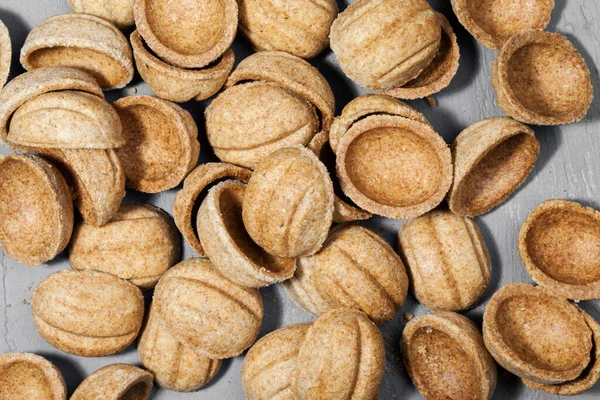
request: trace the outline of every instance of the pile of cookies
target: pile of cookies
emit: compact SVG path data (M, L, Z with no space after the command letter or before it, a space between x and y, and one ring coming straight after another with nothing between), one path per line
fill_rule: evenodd
M43 264L67 249L71 269L50 274L36 287L32 301L33 320L41 337L58 350L75 356L100 357L122 352L135 341L143 368L116 363L97 370L80 384L71 399L148 399L154 382L164 389L183 392L197 391L216 378L223 360L246 353L241 378L248 399L377 399L385 368L386 352L379 325L392 320L410 293L432 312L406 323L400 345L405 370L425 399L490 399L496 387L497 363L532 388L555 394L579 394L591 388L600 378L600 324L570 300L600 299L600 212L571 201L551 200L539 205L524 222L518 238L519 253L530 276L538 285L508 284L495 293L486 308L482 330L459 313L476 306L491 284L493 267L485 240L473 218L498 207L524 182L536 163L541 147L530 125L568 124L584 118L593 98L589 69L575 47L564 36L546 31L554 0L522 2L451 0L460 23L482 44L499 51L490 76L498 105L507 116L488 118L468 126L449 147L425 116L399 99L429 98L448 86L459 68L459 46L449 21L423 0L358 0L339 13L335 0L277 2L262 0L121 0L117 1L69 0L74 13L50 17L31 30L19 58L26 72L4 84L10 71L11 47L9 32L0 23L0 141L17 153L0 157L0 244L7 255L28 266ZM0 356L0 398L67 399L65 381L54 364L32 353L11 353ZM316 317L315 322L282 327L257 340L265 312L260 288L279 283L300 307ZM330 46L347 77L376 93L355 97L336 117L334 92L321 72L307 62ZM357 223L374 215L406 220L397 235L397 252L379 234ZM176 189L171 216L153 205L123 201L127 189L152 194ZM103 92L130 84L136 70L156 96L124 96L109 105ZM213 97L201 125L178 103ZM238 30L256 51L237 64L231 47ZM203 131L218 162L198 163ZM180 261L181 237L200 257ZM152 290L152 303L145 308L143 292ZM136 25L129 39L120 31ZM335 165L326 165L327 153L334 155Z

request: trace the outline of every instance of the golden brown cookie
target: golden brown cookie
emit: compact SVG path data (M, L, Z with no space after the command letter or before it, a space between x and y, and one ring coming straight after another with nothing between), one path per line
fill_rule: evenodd
M302 59L282 52L264 51L255 54L243 60L233 72L227 83L227 89L218 96L206 110L206 128L208 139L216 154L222 161L254 169L268 155L282 148L298 144L306 146L320 131L327 135L334 111L334 99L330 87L319 71Z
M70 354L88 357L97 357L115 354L127 348L136 338L141 326L144 313L144 301L141 291L134 285L122 279L108 274L92 271L75 271L63 270L50 275L41 282L35 290L32 299L33 319L42 338L56 348Z
M542 390L548 393L556 395L578 395L592 388L597 383L600 378L600 324L596 321L588 314L582 310L580 310L592 332L592 337L594 344L591 356L592 361L580 376L574 380L560 384L554 385L541 384L530 381L526 379L522 379L523 383L527 386L535 390Z
M311 269L304 267L303 263L298 261L302 259L296 259L296 269L292 278L285 281L282 284L289 297L302 309L311 314L318 316L325 313L333 308L320 294L316 289L312 282L311 275Z
M333 223L339 223L350 222L369 219L372 215L372 214L353 205L349 202L343 199L335 193L336 189L334 185L334 206ZM329 135L323 131L315 135L307 147L315 153L320 160L324 162L326 152L333 152L329 142ZM326 165L329 172L330 167Z
M139 32L135 30L130 37L134 57L139 74L149 87L158 97L175 102L185 102L193 99L198 101L206 99L217 93L225 82L234 64L235 58L232 49L227 49L221 57L206 67L199 69L186 69L172 66L158 58L147 49Z
M206 123L208 139L216 154L222 161L253 169L270 154L279 149L296 144L307 145L319 129L319 121L315 109L307 100L277 84L257 81L233 86L219 95L206 110Z
M98 227L85 223L78 225L74 231L69 250L69 260L73 269L78 271L91 270L108 273L129 281L144 290L154 287L160 278L168 269L179 261L180 249L180 240L173 222L169 215L158 208L147 204L129 203L124 203L118 211L106 225Z
M581 120L586 114L593 100L593 91L589 69L583 57L569 40L560 34L538 30L528 30L511 37L502 47L492 66L492 81L498 106L509 116L523 123L539 125L554 125L567 124Z
M217 374L221 366L221 360L211 359L199 353L192 348L181 343L174 338L167 328L159 311L153 305L148 312L148 318L141 332L137 347L141 362L145 368L154 374L154 378L158 385L163 388L180 392L188 392L198 390L209 383Z
M311 323L302 323L304 324L289 325L271 332L259 340L253 345L245 356L242 371L242 382L247 400L270 400L274 398L281 400L292 400L297 398L291 386L292 377L296 368L296 358Z
M48 149L40 149L44 158L50 160L62 173L70 189L75 204L86 223L95 226L101 226L107 223L118 210L125 194L125 175L120 162L114 150L86 149Z
M327 236L332 223L334 198L333 185L326 168L313 152L301 146L282 148L262 161L250 179L244 197L242 216L245 228L252 239L270 254L284 258L295 258L314 254L320 249Z
M53 364L44 358L35 354L29 353L5 353L0 358L0 398L10 400L67 400L67 392L65 382L61 373Z
M398 235L398 242L400 250L411 277L411 290L419 302L433 310L458 311L466 309L474 305L487 290L491 279L491 264L489 252L477 225L474 220L458 216L449 211L436 210L404 223Z
M12 53L12 44L9 32L7 28L4 23L0 19L0 90L8 80L11 65Z
M198 129L190 113L177 104L157 98L148 96L129 96L117 100L113 105L121 119L126 143L116 151L124 168L128 187L146 193L155 193L167 190L179 185L196 164L199 156L200 146L197 138L198 134Z
M69 0L69 4L73 12L94 15L112 23L120 28L126 28L134 25L134 16L133 12L134 0L107 0L102 1L94 0Z
M575 300L600 299L600 255L597 250L600 245L600 212L575 202L562 200L548 200L537 206L530 214L521 227L518 242L520 255L526 270L535 282L557 295Z
M341 67L347 76L362 86L377 91L383 91L402 86L419 75L433 60L439 48L441 40L441 29L438 17L426 0L359 0L346 8L332 24L330 36L332 49Z
M121 122L115 110L103 99L92 94L79 91L64 90L57 92L45 93L28 101L15 111L10 122L7 140L10 144L26 151L33 152L40 148L83 149L110 149L124 145Z
M505 285L493 295L485 311L483 322L483 336L487 350L500 365L517 376L539 384L559 384L577 379L590 363L592 348L592 332L579 308L563 298L557 297L539 287L523 283Z
M46 67L22 74L14 79L0 91L0 141L5 142L8 134L9 124L14 113L25 103L39 96L47 93L68 90L80 91L93 94L103 99L103 95L102 90L93 77L82 71L74 68L62 67ZM123 143L116 143L114 147Z
M484 345L480 331L470 320L459 314L451 312L434 312L412 319L402 331L401 348L404 364L414 384L425 399L460 399L487 400L491 398L496 387L497 375L496 365Z
M178 228L189 245L201 256L206 255L202 246L199 240L196 228L197 211L209 187L213 184L221 180L228 179L237 179L247 184L252 172L244 168L225 163L205 163L197 166L185 179L183 183L183 188L177 192L173 205L173 217Z
M242 208L245 192L245 185L241 182L233 180L227 180L211 188L199 209L197 219L197 232L206 254L216 268L231 281L240 285L250 287L263 287L292 278L295 268L295 261L291 259L283 259L270 255L253 241L244 227L242 216Z
M543 29L548 25L555 2L551 0L529 0L525 1L503 0L451 0L453 9L461 24L482 44L492 49L499 49L511 37L529 29Z
M415 99L427 97L439 92L449 86L452 80L456 74L459 66L460 52L456 36L450 24L444 15L437 13L441 28L442 28L440 45L437 53L429 65L415 78L401 86L383 92L388 95L403 99Z
M49 163L39 157L27 155L0 156L0 243L4 252L19 262L32 266L51 260L64 250L70 239L73 227L73 206L68 186L59 171Z
M321 250L315 255L298 259L297 263L305 271L309 270L311 283L327 304L334 308L343 307L351 307L361 310L377 324L381 324L391 319L404 302L408 291L408 278L402 261L387 242L369 229L356 225L342 225L333 229Z
M110 399L119 400L146 400L150 396L153 384L152 382L153 378L152 374L145 370L132 365L122 364L111 364L96 371L86 378L79 386L70 398L72 400Z
M428 124L396 115L374 114L355 122L339 140L336 150L336 170L343 192L360 207L372 213L391 218L411 218L421 215L437 206L444 198L452 182L452 166L450 150L441 136Z
M287 53L278 51L261 51L247 57L239 63L226 82L227 88L245 81L259 81L275 83L296 94L306 99L318 110L321 131L328 132L334 117L335 105L334 95L327 81L319 71L307 62L297 57Z
M228 280L216 270L209 260L196 258L183 261L172 268L161 278L154 293L154 306L159 309L168 330L178 341L213 359L231 358L240 354L254 343L259 332L264 313L261 293L256 289L242 287Z
M335 0L304 0L289 2L273 2L266 0L238 0L239 10L239 29L256 50L280 50L308 60L328 48L330 27L338 13L338 8Z
M92 75L103 89L109 89L122 88L132 80L134 71L132 53L129 43L123 34L113 25L105 20L92 15L80 14L63 14L46 19L32 29L27 38L21 50L20 61L24 68L29 71L44 67L57 66L78 68Z
M495 117L483 120L471 125L460 133L451 146L454 166L454 180L447 197L449 208L458 215L471 217L486 213L503 202L523 183L534 166L540 151L540 145L531 128L510 118Z
M201 1L195 0L183 2L177 1L153 0L137 0L134 5L134 16L137 29L148 45L161 59L174 66L185 68L201 68L220 57L231 45L237 32L238 16L238 3L234 0L209 0Z
M338 144L341 139L355 123L364 118L371 115L393 115L402 117L429 125L431 125L424 115L407 104L388 95L376 94L366 94L357 97L349 102L343 109L341 115L335 118L331 127L330 134L330 144L333 151L337 153Z
M347 399L371 399L376 398L384 374L385 356L383 339L377 326L363 313L354 309L340 308L331 311L319 317L309 329L301 346L296 361L296 369L292 379L292 387L298 398L310 400Z

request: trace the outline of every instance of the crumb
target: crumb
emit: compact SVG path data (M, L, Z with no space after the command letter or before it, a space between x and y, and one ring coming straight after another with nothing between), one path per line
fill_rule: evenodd
M11 308L11 304L7 304L7 308Z
M394 393L392 393L391 396L392 398L396 398L398 396Z
M130 94L135 94L133 95L137 94L137 89L138 88L135 87L131 88L130 92L132 93Z
M408 321L412 320L414 318L414 314L408 311L407 311L402 315L400 320L403 321L405 320Z
M438 104L436 99L432 96L429 96L426 98L430 105L434 107L438 106L436 105Z
M31 285L27 287L27 290L30 291L32 287Z

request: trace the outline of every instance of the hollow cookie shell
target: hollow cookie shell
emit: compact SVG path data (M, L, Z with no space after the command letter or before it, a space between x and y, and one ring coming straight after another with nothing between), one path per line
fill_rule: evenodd
M133 12L134 0L106 0L102 1L94 0L69 0L69 4L73 12L76 13L91 14L110 22L120 28L126 28L134 25L134 16Z
M590 72L583 57L568 39L560 34L536 30L528 30L513 36L504 44L492 66L492 81L498 106L509 116L524 123L539 125L553 125L566 124L581 120L586 114L593 100L593 88L591 83Z
M451 147L454 166L454 180L447 197L450 210L458 215L471 217L483 214L502 203L523 183L534 166L540 151L540 145L532 129L525 125L509 118L496 117L482 120L468 127L458 135Z
M492 49L498 49L513 36L529 29L543 29L548 25L555 2L550 0L451 0L453 9L460 22L479 42Z
M486 347L494 359L503 367L519 377L541 384L558 384L577 379L590 363L592 348L592 332L578 308L564 298L556 297L541 288L526 284L507 284L494 294L486 308L483 321L483 336Z
M436 13L425 0L359 0L346 8L333 23L330 35L332 49L345 74L362 86L379 92L402 86L419 75L433 60L440 46L441 36L440 22Z
M425 399L456 399L487 400L491 398L495 390L497 377L496 365L486 349L479 330L467 317L451 312L433 312L409 321L402 333L401 348L404 364L414 384Z
M600 243L600 212L575 202L560 200L550 200L542 203L533 210L522 225L519 233L518 248L526 270L535 282L557 295L575 300L600 299L600 254L598 250Z
M253 345L245 356L242 371L242 382L247 400L270 400L275 398L279 400L293 400L297 398L291 386L292 377L296 368L296 358L311 323L302 323L304 324L289 325L271 332L259 340Z
M8 130L12 115L17 109L28 101L46 93L65 90L74 90L86 92L93 94L103 99L104 97L101 89L96 82L93 77L82 71L74 68L60 67L47 67L24 73L13 79L0 91L0 141L6 144L6 138L8 134Z
M86 378L79 386L70 398L72 400L107 399L122 400L147 400L151 393L153 384L153 378L152 374L145 370L132 365L122 364L111 364L96 371Z
M597 383L600 378L600 324L584 311L580 310L586 322L592 331L594 344L591 356L592 361L580 376L574 380L560 384L554 385L539 384L522 378L523 383L530 388L536 390L542 390L548 393L558 395L577 395L582 393L593 387Z
M173 216L175 223L185 239L192 248L201 256L206 256L205 252L197 234L196 223L197 210L201 203L201 198L209 186L220 180L227 179L237 179L247 184L252 172L244 168L225 163L205 163L197 166L185 179L183 183L183 188L177 192L173 205Z
M122 279L108 274L91 271L80 272L65 270L51 274L38 285L32 297L32 309L35 325L43 339L56 348L70 354L88 357L96 357L114 354L123 350L131 344L137 336L141 326L144 313L144 301L141 291L134 285Z
M404 302L408 291L408 278L403 264L400 258L389 245L380 236L368 229L357 225L347 225L334 228L320 251L315 255L296 260L304 270L310 270L311 283L323 299L333 308L344 307L352 307L362 311L377 324L381 324L391 319Z
M280 149L263 160L253 174L248 183L244 197L242 215L245 228L252 239L270 254L284 258L295 258L316 253L321 247L326 238L332 223L334 204L333 184L325 167L313 152L301 146Z
M100 227L85 223L78 225L74 232L69 249L69 260L73 269L78 271L91 270L107 273L129 281L144 291L154 287L162 275L179 260L180 250L180 240L173 222L168 214L158 208L146 204L124 203L108 223Z
M339 223L350 222L369 219L373 215L351 204L335 193L336 189L334 185L334 204L333 223ZM325 164L325 159L329 154L325 153L333 153L329 141L329 135L323 131L315 135L307 147L314 152L321 161ZM335 154L331 154L333 159L335 159ZM329 165L326 165L328 171L330 170Z
M26 151L35 151L40 148L83 149L109 149L118 147L124 144L121 122L117 113L105 100L92 94L80 91L63 90L58 92L44 93L26 102L15 111L10 122L7 140L10 144Z
M407 104L388 95L376 94L366 94L357 97L350 101L344 108L341 115L335 118L331 127L330 134L330 144L332 149L336 154L339 143L341 139L355 123L366 117L373 115L395 115L409 119L429 125L431 125L424 115Z
M450 24L444 15L437 13L441 28L441 39L437 54L428 66L415 78L401 86L385 91L384 94L403 99L415 99L427 97L439 92L449 86L452 80L456 74L459 66L460 52L456 36Z
M112 24L96 16L83 14L64 14L48 18L33 28L29 34L21 50L20 61L24 68L29 71L44 67L55 66L72 67L80 69L90 74L103 89L111 89L122 88L132 80L134 71L132 53L129 43L122 33Z
M10 71L12 55L12 45L10 35L8 30L4 23L0 19L0 90L7 81Z
M117 100L113 105L121 119L123 126L123 134L127 143L116 151L125 171L127 186L139 191L147 193L156 193L170 189L178 185L196 164L199 156L200 145L197 139L198 129L190 113L175 103L149 96L129 96Z
M452 165L450 151L443 139L427 124L402 117L386 115L371 115L355 123L340 140L337 147L336 170L343 192L360 207L372 213L391 218L409 218L419 216L437 206L444 198L452 182Z
M74 202L85 222L94 226L101 226L107 223L118 210L125 194L125 175L119 160L114 150L80 149L40 149L41 153L59 169L65 178L70 188Z
M434 210L424 215L404 223L398 235L399 246L410 275L412 292L420 303L433 310L458 311L471 307L479 300L489 286L491 278L491 263L487 247L476 223L471 219L458 216L448 211Z
M338 11L337 3L333 0L305 0L290 2L273 2L262 0L239 0L239 29L250 42L253 47L258 50L277 50L286 52L305 59L311 58L322 52L329 45L329 31Z
M257 289L242 287L228 280L215 269L208 259L188 259L171 268L161 279L154 293L154 306L158 308L169 331L178 341L213 359L231 358L240 354L254 343L259 332L264 313L261 294ZM199 324L198 321L207 321Z
M66 400L67 396L67 392L65 382L61 373L56 366L44 358L35 354L29 353L5 353L0 358L0 398L4 399L21 400L27 400L31 399L42 400Z
M0 245L5 253L19 262L32 266L48 261L56 257L67 245L71 236L73 225L73 207L68 187L64 179L57 169L41 158L29 155L0 156Z
M231 45L236 35L238 22L238 6L236 0L193 0L184 2L165 0L136 0L134 7L134 17L138 31L152 50L163 60L174 66L185 68L201 68L220 57Z
M154 378L160 387L180 392L189 392L198 390L209 383L217 374L221 366L221 360L213 360L176 340L168 330L159 311L155 309L155 306L151 306L147 321L141 332L137 349L143 366L154 374Z
M185 69L169 65L155 56L147 49L139 32L136 30L131 34L130 39L138 72L149 87L158 97L175 102L186 102L193 98L198 101L206 99L217 93L225 82L234 64L235 58L233 51L229 49L213 64L200 69Z
M371 399L376 398L384 373L385 359L384 343L380 332L376 325L363 313L354 309L340 308L328 312L319 317L309 329L296 359L296 368L292 381L292 388L299 399L316 399L320 400L337 399Z
M270 255L252 240L245 229L242 218L242 208L245 192L245 185L239 181L229 180L218 184L211 189L202 203L198 212L197 223L197 231L207 255L217 269L231 281L240 285L250 287L262 287L291 278L294 274L295 264L294 259L283 259Z

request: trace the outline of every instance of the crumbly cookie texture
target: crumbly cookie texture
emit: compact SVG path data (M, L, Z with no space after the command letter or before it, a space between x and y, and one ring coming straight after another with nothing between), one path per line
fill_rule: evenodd
M36 26L29 34L21 50L20 61L24 68L29 71L44 67L55 66L72 67L80 69L92 75L103 89L115 89L122 88L132 80L134 73L133 59L131 47L123 34L113 25L105 20L92 15L80 14L63 14L46 19Z
M180 240L173 222L170 216L160 209L150 205L125 202L107 224L100 227L85 223L81 223L75 228L69 248L69 260L73 269L80 271L92 270L107 273L129 281L137 286L142 290L147 290L153 288L165 272L179 261L180 251Z
M479 329L468 318L453 312L438 311L410 320L402 332L401 350L405 367L413 382L423 397L427 399L449 398L454 399L470 399L487 400L491 398L496 387L497 375L496 365L486 349Z
M37 265L53 259L67 246L72 233L74 216L71 196L66 182L58 170L48 162L36 156L14 154L0 157L0 245L6 254L18 261L31 266Z
M523 283L505 285L493 295L485 310L483 324L483 336L486 347L492 356L503 368L524 379L543 385L555 385L578 379L590 364L593 346L592 331L586 321L584 315L577 306L562 297L558 297L542 288Z
M554 294L574 300L600 299L600 276L596 266L598 262L598 255L595 249L600 240L600 212L590 207L586 207L576 202L561 200L548 200L537 206L529 215L521 227L518 240L518 249L525 268L533 280Z
M141 368L132 365L122 364L111 364L96 371L86 378L78 387L71 397L72 400L81 400L105 398L116 399L121 399L144 400L148 399L151 393L153 384L153 375L149 372Z
M511 37L502 47L493 63L491 80L494 88L498 106L509 116L523 123L538 125L559 125L572 123L584 118L593 100L593 90L589 69L583 57L571 42L560 34L533 29L525 31Z
M60 350L70 354L89 357L98 357L114 354L122 351L130 345L138 335L144 315L144 301L141 291L132 283L112 275L93 271L75 271L63 270L50 275L39 284L32 297L32 306L33 318L39 333L48 343Z
M474 220L458 216L449 211L435 210L424 215L404 223L398 235L399 248L411 278L411 290L420 303L433 310L458 311L466 309L474 305L486 291L491 281L491 264L489 252L479 229Z
M57 367L49 361L42 357L31 353L5 353L0 358L0 398L7 399L28 399L33 398L41 400L67 400L67 391L64 379L61 373Z

